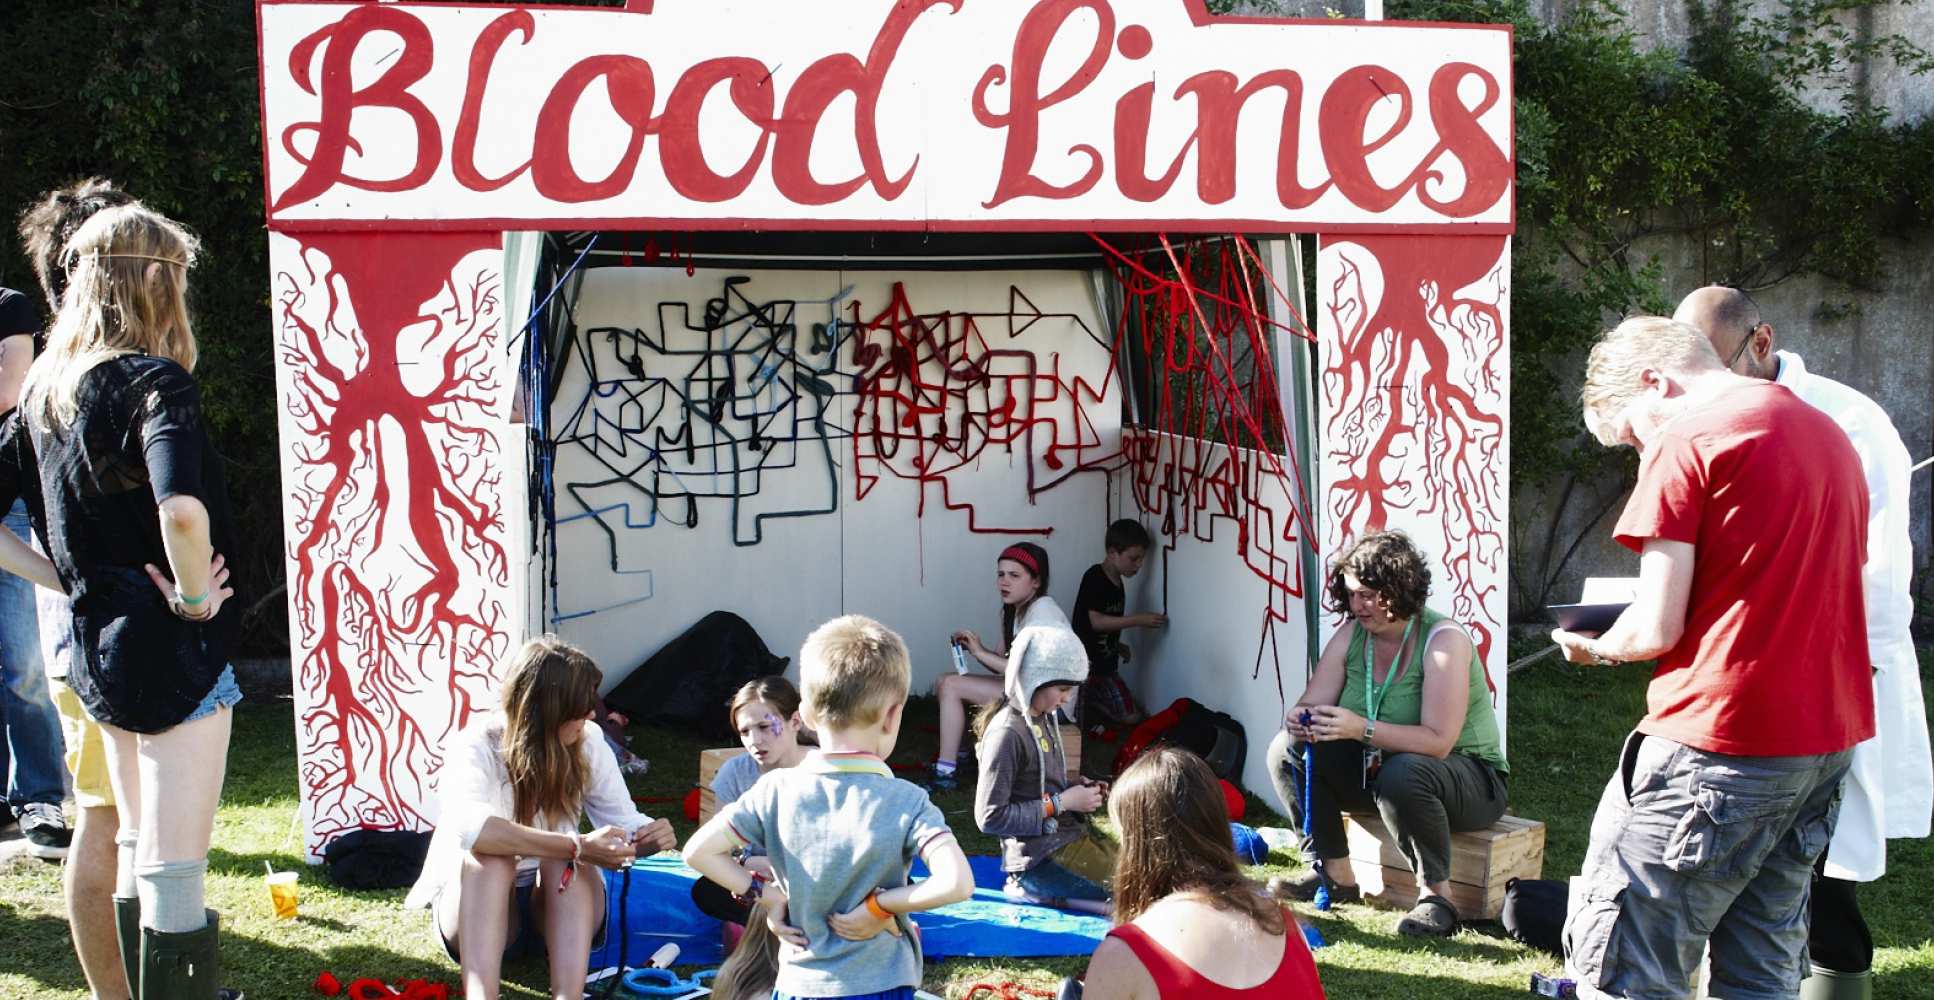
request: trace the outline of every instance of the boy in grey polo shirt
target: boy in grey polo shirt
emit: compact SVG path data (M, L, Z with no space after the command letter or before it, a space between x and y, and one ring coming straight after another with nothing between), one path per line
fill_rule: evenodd
M911 997L923 977L918 939L909 935L906 915L967 899L974 888L969 866L942 815L920 787L894 777L883 761L894 747L910 685L910 663L900 636L863 616L846 616L824 624L807 638L800 655L804 718L820 735L821 748L797 767L768 775L693 836L683 851L688 865L741 898L764 903L769 925L781 941L775 998ZM776 884L769 885L731 860L732 850L755 847L770 855ZM923 858L933 875L922 883L908 884L907 869L915 856Z

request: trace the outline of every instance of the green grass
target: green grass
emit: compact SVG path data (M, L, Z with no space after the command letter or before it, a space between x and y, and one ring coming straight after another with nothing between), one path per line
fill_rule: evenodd
M313 998L310 982L325 967L343 979L423 977L456 983L455 971L431 940L426 913L400 910L402 892L358 893L335 889L318 869L304 870L299 922L273 921L260 875L264 858L283 869L299 866L292 711L287 703L248 705L238 713L209 878L210 905L224 912L227 979L257 1000ZM1576 872L1585 848L1590 817L1623 735L1643 711L1644 670L1584 670L1546 663L1513 679L1510 706L1513 811L1548 823L1545 874L1557 878ZM1514 944L1493 927L1471 928L1448 943L1422 943L1398 937L1392 911L1351 905L1327 914L1304 913L1332 944L1318 953L1318 966L1331 997L1520 998L1531 971L1557 972L1555 961ZM0 998L85 1000L86 995L63 920L58 868L23 858L0 873ZM1878 943L1876 995L1934 1000L1934 926L1923 916L1934 887L1934 845L1927 841L1893 841L1888 877L1863 889L1863 905ZM1016 981L1044 987L1085 965L1085 958L1053 960L951 961L929 965L926 988L946 996L961 996L976 982ZM632 784L639 795L678 799L691 786L702 742L680 734L639 731L652 771ZM913 703L896 762L925 760L935 743L931 700ZM969 852L992 852L997 844L973 829L968 791L937 797ZM533 962L507 968L506 996L541 998L545 973ZM646 805L648 813L672 815L682 838L693 831L674 803ZM1292 870L1280 854L1255 871L1259 876ZM1250 823L1277 823L1252 796ZM1923 656L1924 685L1934 693L1933 660ZM1261 753L1269 734L1251 733L1252 752ZM1090 765L1113 752L1090 743Z

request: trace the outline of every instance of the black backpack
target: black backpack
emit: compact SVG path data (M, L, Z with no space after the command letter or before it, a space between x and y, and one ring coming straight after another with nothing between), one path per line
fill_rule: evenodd
M343 888L365 890L408 887L417 880L425 863L431 838L430 832L362 828L344 833L331 840L324 850L324 864L332 881Z
M678 726L725 745L735 736L726 710L734 693L747 681L785 672L790 658L773 655L756 631L742 618L728 611L713 611L635 668L603 699L608 707L627 714L632 722Z
M1509 936L1520 943L1558 957L1563 958L1562 930L1568 910L1569 886L1566 880L1537 880L1513 878L1507 882L1506 892L1500 919Z
M1174 726L1162 734L1157 740L1189 750L1207 762L1217 777L1239 785L1247 755L1246 734L1242 724L1226 713L1212 710L1191 700Z

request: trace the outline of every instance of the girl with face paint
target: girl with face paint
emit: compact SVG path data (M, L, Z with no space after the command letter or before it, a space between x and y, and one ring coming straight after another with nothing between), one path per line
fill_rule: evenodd
M803 737L812 742L799 713L801 697L795 686L781 675L751 680L737 691L728 709L732 725L747 753L732 759L719 769L711 787L720 809L738 799L766 773L794 766L806 757L807 749L801 742ZM749 911L720 886L702 878L693 885L692 898L700 910L724 922L729 945L747 922ZM772 867L764 856L749 855L740 859L745 868L770 876Z

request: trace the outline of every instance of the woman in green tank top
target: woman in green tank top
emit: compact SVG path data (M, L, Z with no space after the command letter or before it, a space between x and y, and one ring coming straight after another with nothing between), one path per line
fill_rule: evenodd
M1325 885L1333 902L1360 900L1342 823L1342 813L1376 814L1396 840L1425 892L1397 927L1401 932L1423 936L1447 936L1457 930L1457 913L1449 898L1450 834L1489 827L1504 813L1506 763L1487 676L1468 636L1456 623L1423 605L1431 584L1428 563L1407 536L1395 531L1367 534L1334 559L1326 579L1326 607L1344 616L1344 624L1329 640L1301 699L1291 709L1269 752L1272 777L1303 837L1303 854L1312 871L1283 885L1288 894L1310 900Z

